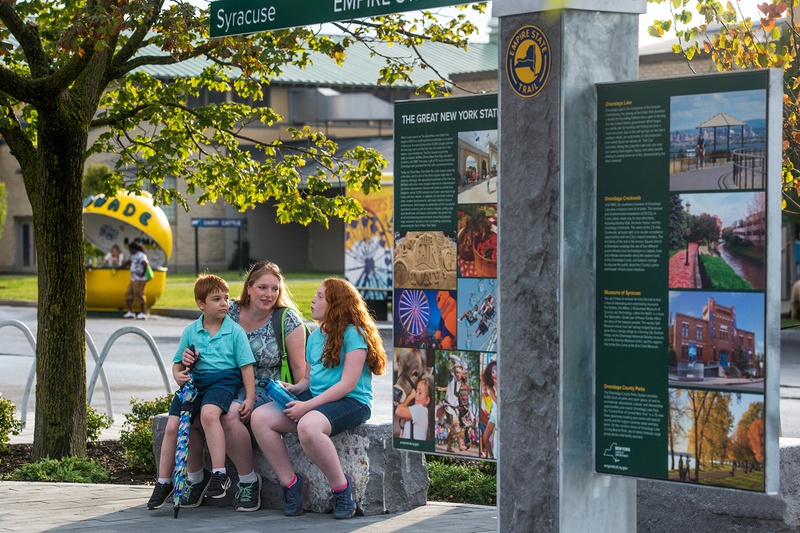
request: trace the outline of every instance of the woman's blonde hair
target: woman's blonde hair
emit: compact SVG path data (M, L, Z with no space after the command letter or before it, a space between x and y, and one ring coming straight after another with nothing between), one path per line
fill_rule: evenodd
M259 261L251 266L245 279L240 297L233 300L242 307L245 308L249 306L250 302L250 297L248 291L248 287L253 286L261 276L266 273L274 275L279 280L279 294L274 305L275 308L282 307L289 307L299 312L299 311L285 282L280 269L276 264L268 261Z
M355 287L346 280L339 278L327 278L322 282L325 289L325 298L328 305L325 315L321 323L327 338L321 359L327 368L339 366L344 337L344 331L349 324L353 324L366 341L367 345L367 364L372 373L378 375L384 374L386 370L386 355L381 337L376 324L369 312L365 302Z

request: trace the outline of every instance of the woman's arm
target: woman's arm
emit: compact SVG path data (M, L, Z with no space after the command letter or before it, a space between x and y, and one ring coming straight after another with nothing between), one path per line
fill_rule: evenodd
M286 348L289 366L296 383L299 382L306 374L305 345L305 334L303 326L301 324L285 337Z

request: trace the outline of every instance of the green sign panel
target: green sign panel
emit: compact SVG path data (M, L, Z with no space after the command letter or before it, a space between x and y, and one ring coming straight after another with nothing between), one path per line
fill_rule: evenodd
M596 360L595 468L597 472L763 492L772 491L777 486L767 473L776 470L777 428L767 412L777 412L778 382L766 379L778 367L777 314L771 315L769 292L777 296L780 222L780 93L773 73L763 71L598 85Z
M462 0L313 0L300 3L295 0L220 0L211 3L211 37L218 37L251 33L321 23L361 18L469 3Z

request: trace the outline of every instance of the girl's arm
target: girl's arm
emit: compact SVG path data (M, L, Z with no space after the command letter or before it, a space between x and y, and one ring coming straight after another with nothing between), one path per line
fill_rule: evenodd
M343 398L349 393L355 389L363 369L366 359L367 353L366 349L361 348L346 353L344 359L344 367L340 381L325 391L321 394L306 401L290 402L284 412L288 417L296 422L309 411L320 405L336 401Z
M416 390L412 389L403 402L399 403L396 409L395 413L398 418L409 420L413 419L412 415L409 408L410 403L414 399L416 394Z

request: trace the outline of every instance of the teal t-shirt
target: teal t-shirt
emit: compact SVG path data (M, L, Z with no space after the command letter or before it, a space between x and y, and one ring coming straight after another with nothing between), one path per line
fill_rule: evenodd
M218 332L212 336L203 326L202 316L187 326L182 334L178 349L173 359L173 363L178 363L182 361L184 349L193 344L200 354L199 358L192 372L207 373L239 368L255 362L248 338L243 328L228 316L226 315Z
M318 328L311 333L306 343L306 359L310 366L310 391L313 396L317 396L341 380L346 354L351 351L359 349L369 349L366 341L357 328L351 324L345 329L343 345L340 357L340 364L333 368L326 368L321 360L322 355L327 336ZM372 409L373 392L372 387L372 373L365 361L358 381L355 388L346 396L357 400Z

